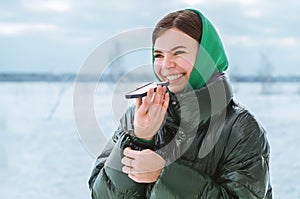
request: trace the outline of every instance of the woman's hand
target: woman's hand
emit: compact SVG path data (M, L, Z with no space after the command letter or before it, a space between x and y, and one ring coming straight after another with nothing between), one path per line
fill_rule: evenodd
M159 155L153 151L149 149L143 150L141 151L133 150L129 147L128 147L123 151L124 156L121 161L124 166L123 165L122 171L127 174L128 174L129 178L130 178L136 182L141 183L151 183L156 181L159 177L163 167L165 166L166 161Z
M165 116L168 107L169 101L169 95L166 91L166 87L164 87L158 86L156 92L154 95L154 90L152 87L148 92L143 102L142 98L138 98L136 102L136 106L134 120L134 132L137 137L148 140L151 140L153 137L157 132L161 126Z

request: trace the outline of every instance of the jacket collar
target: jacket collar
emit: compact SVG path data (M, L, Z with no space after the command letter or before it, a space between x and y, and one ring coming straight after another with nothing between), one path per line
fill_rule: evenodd
M177 117L175 118L176 123L180 122L180 127L184 128L184 129L193 131L197 128L202 124L206 122L213 116L222 112L226 108L230 101L233 97L233 93L227 76L223 74L219 74L221 75L214 78L214 79L204 86L198 89L192 89L184 93L171 95L171 98L169 108L169 114L171 114L171 117Z

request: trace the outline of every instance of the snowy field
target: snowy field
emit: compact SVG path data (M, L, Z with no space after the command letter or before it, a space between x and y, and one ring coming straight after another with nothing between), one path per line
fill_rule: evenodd
M87 183L88 178L94 162L94 153L87 141L82 139L82 132L78 132L74 119L73 108L73 93L74 85L70 83L0 83L0 137L0 198L4 199L79 199L90 198ZM274 198L283 199L283 198L294 199L300 198L300 143L299 119L300 107L300 83L279 83L271 85L265 85L269 93L265 92L263 85L256 83L235 83L234 87L236 99L250 110L261 122L267 131L271 147L271 176L274 192ZM96 117L102 132L108 137L117 125L116 121L120 115L126 108L128 103L123 96L123 92L115 90L108 85L101 85L95 93L95 109ZM103 146L107 139L101 139L98 146Z

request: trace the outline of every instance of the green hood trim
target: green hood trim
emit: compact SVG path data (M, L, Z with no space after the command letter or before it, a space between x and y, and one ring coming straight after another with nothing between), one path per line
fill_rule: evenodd
M228 67L228 61L224 47L216 29L215 29L213 25L200 11L193 9L186 9L192 11L196 13L200 16L202 23L202 36L200 42L199 48L195 64L190 76L189 80L186 86L185 91L193 89L197 89L203 87L213 75L214 73L219 72L224 72ZM152 46L152 56L153 70L154 68L154 50ZM157 75L154 70L155 77L161 82Z
M200 88L205 85L215 72L224 72L228 67L228 61L225 50L222 43L221 39L213 25L200 11L193 9L186 9L192 11L198 14L202 21L202 35L199 48L198 53L194 67L192 71L188 82L190 86L194 89ZM186 88L187 90L188 84Z

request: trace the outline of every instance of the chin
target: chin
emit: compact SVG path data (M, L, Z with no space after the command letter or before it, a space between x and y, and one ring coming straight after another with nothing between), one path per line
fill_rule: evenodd
M184 89L185 88L175 87L177 86L173 87L175 86L169 86L168 88L171 92L176 94L177 93L181 93Z

